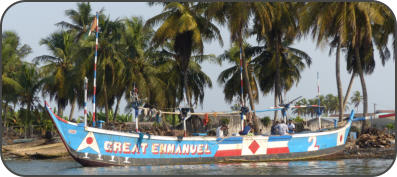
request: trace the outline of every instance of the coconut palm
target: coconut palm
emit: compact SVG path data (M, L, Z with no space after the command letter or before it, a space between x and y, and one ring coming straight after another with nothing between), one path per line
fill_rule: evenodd
M393 14L388 7L383 4L379 3L374 3L376 4L370 4L378 11L380 15L382 15L384 19L384 23L382 24L373 24L373 28L372 32L373 32L374 41L379 52L380 57L382 61L382 64L385 65L385 62L389 59L390 55L390 52L387 46L389 39L389 35L391 35L393 40L393 49L394 57L393 59L395 60L397 56L396 55L397 51L396 47L397 45L396 36L397 32L395 31L395 27L396 23L395 18Z
M275 97L275 106L278 106L278 102L282 103L282 92L290 89L294 83L298 83L300 77L300 73L306 66L310 66L311 62L311 58L304 52L294 48L290 47L299 33L297 21L297 10L300 5L299 3L272 3L273 11L274 9L273 16L271 23L272 28L262 33L261 24L255 21L253 33L257 35L257 40L265 44L265 45L259 48L259 56L255 59L258 64L256 69L260 83L261 89L265 94L273 90ZM277 117L277 112L275 112L275 120Z
M344 12L344 4L338 2L334 3L310 2L305 5L302 9L300 13L299 23L302 31L307 35L310 31L313 38L317 40L317 45L319 45L324 41L328 42L332 48L336 48L336 70L335 74L336 74L337 87L339 103L339 109L343 110L343 105L341 102L343 97L342 90L342 85L340 75L340 50L343 46L346 41L347 32L345 24L346 18L348 18ZM339 121L343 120L342 119L343 111L341 112L339 114ZM331 49L330 54L331 56Z
M20 103L22 106L26 106L26 111L27 109L26 115L23 116L24 118L25 138L30 136L30 130L33 120L31 116L31 112L36 104L39 100L37 93L40 92L43 81L41 78L40 74L38 71L38 69L35 64L28 63L24 63L21 67L21 71L18 75L17 78L18 82L22 87L23 88L20 93L19 99Z
M106 122L109 122L109 118L111 107L114 103L115 99L115 94L112 90L118 79L118 76L121 76L125 66L122 60L123 43L121 41L124 28L122 21L118 19L114 20L110 20L110 18L103 15L101 15L99 19L99 25L101 29L101 33L98 48L97 75L97 95L96 104L101 108L105 108ZM90 41L89 46L95 46L93 41ZM91 60L91 64L94 62Z
M354 59L354 61L350 61L350 63L355 65L356 71L352 73L352 78L350 82L352 84L354 76L359 75L363 91L364 99L364 116L367 112L367 95L366 86L363 73L366 72L365 67L370 68L372 63L373 49L372 43L373 37L373 25L382 25L384 21L382 14L378 7L375 3L359 2L327 3L317 3L313 2L307 4L302 12L300 21L301 23L302 30L306 32L312 31L313 37L314 39L316 35L318 44L323 41L330 41L331 47L336 48L336 72L338 92L340 110L344 110L343 108L346 101L342 104L342 86L341 86L339 65L340 61L339 57L341 48L346 47L350 52L349 59ZM378 40L377 45L381 55L382 61L388 58L387 49L382 47L384 43L380 42L382 37L376 37ZM343 112L341 111L339 115L339 120L341 121ZM346 99L349 92L347 92L344 101Z
M355 91L353 94L353 95L350 99L350 104L352 104L356 109L356 111L358 111L358 107L363 100L363 98L360 93L359 91Z
M233 65L220 73L218 77L218 83L225 85L223 91L225 95L225 100L229 103L231 103L235 97L241 97L240 78L240 62L239 53L240 51L238 47L235 42L231 49L218 56L218 60L221 62L226 61L233 64ZM248 67L250 70L249 74L250 84L253 91L253 95L256 103L258 102L258 89L255 77L254 76L253 71L254 65L253 67L251 56L247 55L246 57L247 63L249 63ZM243 101L248 97L248 90L246 86L243 91ZM251 48L247 43L243 48ZM243 82L248 82L248 81L243 79Z
M91 13L92 10L89 2L85 3L83 2L81 3L77 3L77 10L73 9L71 9L65 10L65 15L72 21L70 22L62 21L56 24L56 25L66 29L70 31L76 31L77 33L75 37L76 41L77 40L81 39L84 35L87 35L90 28L92 22L95 16L95 15ZM102 14L101 13L105 10L101 9L98 13Z
M18 84L17 77L18 73L21 71L20 68L22 64L22 59L31 53L31 49L28 45L24 44L22 45L20 41L19 36L14 32L10 31L6 31L2 33L2 46L1 50L2 66L2 103L4 107L3 111L4 125L6 125L7 121L7 117L8 104L11 103L17 104L19 94L23 89L19 82Z
M159 24L161 24L154 34L152 41L155 46L160 46L172 41L172 48L176 58L175 57L183 76L183 87L187 101L187 105L192 106L189 81L188 76L188 68L192 54L193 53L203 54L203 41L218 40L222 44L220 32L216 26L202 16L203 8L192 2L171 2L162 4L164 7L162 13L151 18L146 22L146 26L150 27Z
M122 37L120 38L121 42L120 42L123 49L120 59L121 59L123 63L122 72L117 72L120 74L115 82L115 87L112 88L112 91L116 100L116 105L113 117L116 118L119 109L119 105L123 95L125 93L126 97L130 96L128 91L132 89L132 85L137 82L136 76L140 74L139 71L147 71L146 65L143 63L138 63L143 61L145 49L146 49L152 33L152 30L144 30L143 25L143 19L136 17L126 18L122 20L124 27L125 31L121 33ZM141 88L148 88L147 85Z
M66 107L68 103L72 103L72 109L69 118L72 118L73 113L74 109L75 100L77 99L77 93L81 86L81 83L77 82L75 78L72 77L73 73L72 70L75 65L75 60L79 57L78 52L79 47L75 41L74 41L76 33L62 31L53 33L50 36L43 39L40 42L41 45L45 45L51 54L49 55L42 55L33 59L37 63L42 63L45 65L41 67L42 73L44 73L44 81L43 94L49 94L50 99L55 99L58 105L58 114L62 117L64 108Z
M249 74L247 66L247 63L243 46L244 40L249 34L248 29L250 23L252 19L257 22L257 25L261 26L261 33L264 34L266 30L271 28L270 20L272 15L272 6L267 2L213 2L209 3L205 3L202 5L206 7L206 16L210 19L214 19L222 25L226 24L231 34L231 40L237 43L241 51L241 57L243 68L243 76L246 81L245 86L247 87L251 110L254 110L254 131L258 132L259 130L257 117L255 115L254 95L251 86L251 82L249 79Z
M165 47L157 54L157 58L152 60L153 65L159 70L159 78L161 78L166 85L166 94L168 98L172 105L178 106L183 100L184 76L181 71L183 70L176 59L176 53L171 52L170 47ZM212 88L212 83L210 79L201 69L200 63L204 60L215 60L215 55L195 55L191 57L190 62L187 69L189 79L188 84L190 88L188 93L192 98L192 105L196 106L203 103L204 95L204 91L205 87Z

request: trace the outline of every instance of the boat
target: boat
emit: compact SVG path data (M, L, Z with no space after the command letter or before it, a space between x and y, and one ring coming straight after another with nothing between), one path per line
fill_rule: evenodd
M310 159L332 155L343 150L354 116L354 111L353 109L345 125L341 127L326 131L321 131L305 133L298 133L286 135L265 135L243 136L228 136L223 138L219 138L208 136L195 136L187 137L159 136L140 133L133 133L108 130L96 127L90 127L83 123L76 123L65 120L54 113L46 101L45 107L55 126L67 150L72 158L84 166L119 166L142 165L159 165L227 162L270 161Z
M95 103L97 47L96 47L94 69L93 115L92 126L87 125L87 78L85 78L84 86L85 90L84 97L84 123L76 123L65 120L54 113L49 104L45 102L45 107L59 134L61 139L72 158L84 166L118 166L141 165L160 165L206 163L221 162L234 162L288 160L292 160L316 158L331 155L342 151L344 147L352 122L354 115L353 109L347 122L344 126L330 130L305 133L300 133L284 135L260 135L228 136L221 138L210 136L186 136L186 120L196 113L189 113L190 108L181 108L179 113L173 112L168 112L168 114L180 114L182 118L185 132L184 136L159 136L147 134L139 132L137 114L139 109L137 103L134 107L136 116L135 117L136 128L134 133L116 131L103 129L99 121L95 121ZM245 106L243 98L244 97L240 96L242 104L241 111L233 112L241 115L241 129L244 129L244 115L250 111ZM281 110L284 114L287 109L293 107L288 105L294 101L265 111L276 111ZM96 46L98 45L98 12L90 31L96 29ZM243 90L243 80L241 74L241 95ZM320 112L320 105L309 105L305 107L318 107ZM134 86L134 98L137 98L137 90ZM321 127L321 119L319 119L319 127ZM229 113L217 113L220 114L231 114ZM295 106L297 108L306 106Z

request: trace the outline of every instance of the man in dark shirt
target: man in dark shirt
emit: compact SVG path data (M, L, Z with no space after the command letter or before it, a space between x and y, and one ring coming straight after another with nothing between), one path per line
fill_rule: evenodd
M278 133L277 127L279 126L277 126L279 123L279 121L277 121L272 125L271 130L271 135L277 135Z
M242 135L246 135L250 132L252 125L253 124L249 123L244 127L243 131L240 131L239 134Z

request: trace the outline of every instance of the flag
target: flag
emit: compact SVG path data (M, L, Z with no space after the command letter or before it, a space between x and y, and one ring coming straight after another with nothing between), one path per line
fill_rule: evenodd
M90 29L89 32L88 36L90 36L92 31L94 31L96 29L97 25L97 17L95 17L93 21Z

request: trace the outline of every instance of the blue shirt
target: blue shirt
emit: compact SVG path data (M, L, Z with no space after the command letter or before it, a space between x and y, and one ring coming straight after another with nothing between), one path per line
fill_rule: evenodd
M240 134L241 135L247 135L248 133L251 129L252 128L248 125L246 125L243 130Z

